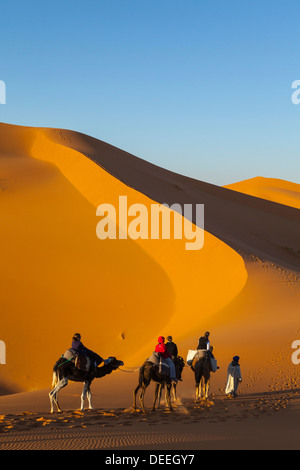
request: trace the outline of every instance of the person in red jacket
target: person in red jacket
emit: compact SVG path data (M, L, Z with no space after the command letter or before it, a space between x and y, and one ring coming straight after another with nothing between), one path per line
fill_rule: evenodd
M168 351L165 344L165 338L161 335L158 339L158 343L155 348L155 352L160 353L162 357L169 366L170 370L170 378L172 382L177 382L175 367L174 363L173 363L171 354Z

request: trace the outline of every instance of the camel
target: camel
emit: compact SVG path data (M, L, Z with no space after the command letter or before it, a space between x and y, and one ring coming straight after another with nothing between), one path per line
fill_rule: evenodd
M181 376L183 369L185 365L185 362L183 358L179 356L177 356L175 363L176 376L178 380ZM177 388L178 382L172 382L171 384L171 388L170 392L171 396L171 401L172 399L172 394L173 396L173 400L176 401L177 399ZM164 384L161 384L159 388L159 395L158 408L160 407L160 403L163 389L165 388Z
M92 395L91 394L90 385L95 378L101 378L115 370L120 366L124 365L124 362L118 360L114 357L110 357L102 366L86 371L78 369L73 362L62 357L55 363L53 370L53 376L52 389L49 394L51 409L50 413L54 412L53 408L55 402L58 412L62 412L62 411L58 403L58 392L68 384L68 381L83 382L84 384L81 399L81 411L84 411L84 402L87 395L90 410L93 409L91 399Z
M152 379L156 383L153 402L152 411L155 411L156 402L159 395L160 399L162 389L166 386L166 403L170 410L172 410L171 397L171 389L173 384L175 391L175 397L176 395L176 384L171 382L169 377L159 372L158 366L147 360L144 363L140 369L139 374L139 384L135 389L133 393L134 397L133 405L133 409L136 410L136 399L137 393L141 387L142 391L139 398L139 399L143 413L147 413L144 406L144 396L147 388L150 384ZM175 366L176 374L177 378L181 377L182 370L184 365L184 360L180 361L178 367Z
M210 360L207 353L205 357L199 358L195 357L192 364L192 370L194 371L196 386L196 402L202 398L202 391L203 393L203 398L208 399L210 386L210 370L211 372L210 364Z

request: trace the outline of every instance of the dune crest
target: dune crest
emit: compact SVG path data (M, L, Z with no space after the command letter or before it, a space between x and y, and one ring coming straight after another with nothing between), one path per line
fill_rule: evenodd
M264 199L277 203L300 209L300 184L294 183L279 179L272 178L256 177L239 182L224 186L226 188L242 193Z

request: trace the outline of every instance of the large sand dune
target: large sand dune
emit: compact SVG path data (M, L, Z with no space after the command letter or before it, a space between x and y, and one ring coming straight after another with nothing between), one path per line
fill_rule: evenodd
M242 258L229 247L209 233L205 234L204 249L197 251L185 251L184 240L99 240L96 236L96 207L102 203L110 203L117 207L119 195L127 195L129 204L141 203L149 207L152 201L145 195L123 183L78 151L55 141L59 131L21 128L2 125L0 130L3 147L0 163L2 185L1 200L1 243L3 247L1 277L2 322L1 335L7 346L7 363L2 372L2 380L27 390L48 386L53 363L69 347L73 333L80 330L85 344L105 357L115 355L123 359L128 366L145 359L152 351L160 334L173 334L177 341L187 338L195 331L202 332L214 314L230 302L245 286L247 275Z
M5 341L7 350L6 364L0 366L1 393L23 392L15 395L1 397L0 404L4 413L16 413L15 417L3 416L0 424L4 430L16 429L22 424L34 433L40 432L36 425L53 425L53 437L45 435L45 445L52 440L57 448L65 448L56 436L57 426L74 427L77 417L69 414L59 421L48 416L17 414L22 411L46 413L53 364L69 346L73 333L80 332L86 345L103 356L114 355L124 360L127 374L119 371L94 384L96 406L104 409L82 420L79 427L89 427L92 436L85 434L86 443L74 430L73 439L85 448L93 447L98 428L111 417L114 425L131 426L140 443L136 447L156 445L157 436L139 427L165 423L176 433L168 448L206 447L209 438L212 446L264 446L263 435L272 433L271 447L279 448L293 414L255 424L251 417L265 416L285 407L299 386L299 366L292 363L292 341L299 339L300 275L300 238L299 185L279 180L256 179L223 188L170 172L96 139L73 131L24 127L0 124L0 153L1 269L0 274L1 340ZM182 399L174 416L160 414L157 420L134 417L125 408L131 405L132 390L137 381L137 367L151 354L158 336L172 334L184 358L188 349L195 348L199 335L209 329L220 369L212 378L211 393L218 394L215 411L205 408L203 416L211 418L211 436L199 435L198 424L203 409L190 404L195 390L191 369L185 368L178 392ZM185 240L99 240L96 235L96 209L99 204L110 203L117 207L119 195L127 196L128 204L140 203L149 208L152 203L205 204L204 248L198 251L186 251ZM230 427L230 438L226 440L230 408L223 401L227 365L235 354L240 355L244 381L240 389L243 399L233 408L240 426ZM62 391L62 403L69 409L79 405L80 386L72 384ZM5 435L2 444L7 448L29 448L19 433L14 441ZM193 420L195 435L191 436L184 431L182 424ZM134 439L124 430L122 447L132 446ZM111 447L117 446L114 431L111 435ZM293 447L298 440L293 439L283 445ZM270 431L284 426L281 435ZM244 426L245 410L250 413ZM41 438L34 448L44 445Z

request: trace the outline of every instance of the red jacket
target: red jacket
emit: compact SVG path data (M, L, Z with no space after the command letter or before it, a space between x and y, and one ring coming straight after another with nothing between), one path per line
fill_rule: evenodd
M170 358L172 357L170 353L167 350L166 346L163 342L159 342L156 346L155 348L155 352L159 353L163 356L162 357L166 359L166 358L170 357Z

